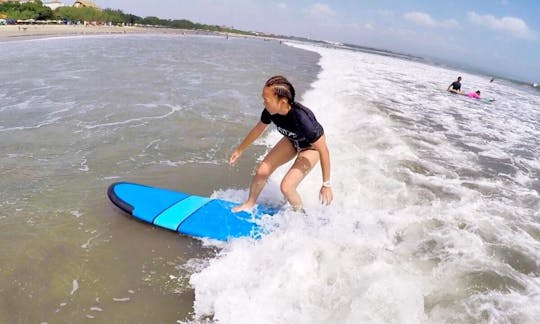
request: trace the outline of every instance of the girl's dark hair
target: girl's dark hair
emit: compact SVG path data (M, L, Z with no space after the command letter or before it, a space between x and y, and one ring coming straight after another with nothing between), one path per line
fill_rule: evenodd
M271 87L274 93L279 99L286 98L289 104L293 104L295 97L295 90L291 83L283 76L274 76L269 79L265 82L265 87Z

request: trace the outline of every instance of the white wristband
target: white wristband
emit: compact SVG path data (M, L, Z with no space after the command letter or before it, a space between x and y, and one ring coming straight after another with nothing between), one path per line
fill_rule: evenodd
M322 184L323 187L331 188L332 186L331 187L331 182L329 181L324 181Z

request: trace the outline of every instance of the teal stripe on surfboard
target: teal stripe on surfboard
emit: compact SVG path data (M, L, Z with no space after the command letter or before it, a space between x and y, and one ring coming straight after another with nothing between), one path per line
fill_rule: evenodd
M171 230L176 231L181 223L195 212L212 200L211 198L202 197L198 196L190 196L175 204L167 209L161 213L155 218L153 222L155 225L163 227Z

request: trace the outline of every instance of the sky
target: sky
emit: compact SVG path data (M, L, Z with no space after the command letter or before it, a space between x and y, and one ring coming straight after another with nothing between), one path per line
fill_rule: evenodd
M117 9L143 17L154 16L165 19L185 19L199 23L233 27L238 29L360 45L421 56L438 62L523 81L540 83L540 0L464 0L442 1L416 0L335 0L319 1L299 0L295 1L271 0L160 0L148 1L126 0L93 0L99 7Z

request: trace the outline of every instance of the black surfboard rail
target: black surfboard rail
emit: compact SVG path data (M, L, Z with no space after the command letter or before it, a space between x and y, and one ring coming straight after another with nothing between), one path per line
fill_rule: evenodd
M113 183L108 187L107 194L111 202L119 208L130 215L132 215L132 214L134 207L120 199L115 193L114 190L115 186L120 184L124 184L127 182L117 182Z

